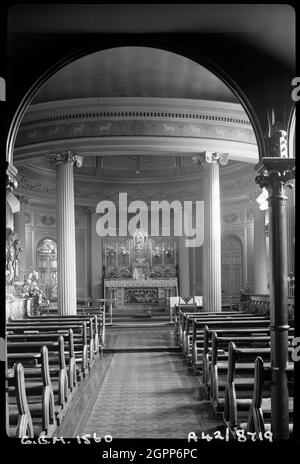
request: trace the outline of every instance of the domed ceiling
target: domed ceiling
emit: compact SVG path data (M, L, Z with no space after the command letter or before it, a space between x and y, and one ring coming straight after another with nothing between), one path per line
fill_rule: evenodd
M77 60L66 66L47 81L32 103L37 103L78 98L113 97L139 97L176 98L213 100L238 103L232 91L216 76L202 66L184 57L167 51L145 47L120 47L93 53Z
M185 190L192 190L198 199L201 194L201 170L195 168L192 157L201 151L217 151L229 154L229 163L221 169L221 177L227 185L227 195L231 190L230 178L243 179L231 185L249 189L254 175L253 162L258 159L256 141L249 119L233 93L220 79L202 66L184 57L162 50L144 47L120 47L94 53L76 60L53 75L40 90L26 112L16 139L14 159L20 174L19 194L34 196L44 195L45 200L55 189L55 164L46 156L57 151L70 150L84 156L83 167L74 169L75 191L88 201L94 197L94 192L110 195L109 189L134 191L134 185L149 189L149 195L156 191L165 197L179 189L183 198Z

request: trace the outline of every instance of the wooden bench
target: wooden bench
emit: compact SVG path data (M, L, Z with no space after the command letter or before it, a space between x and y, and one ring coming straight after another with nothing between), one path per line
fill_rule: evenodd
M89 316L40 316L31 317L25 320L12 320L9 324L8 322L8 327L12 327L26 325L31 325L36 324L42 326L46 325L51 326L59 324L66 324L71 323L73 327L73 325L85 321L93 327L88 329L90 334L92 330L94 342L93 340L95 354L102 351L105 343L105 317L103 314L99 317L95 314L93 317Z
M188 315L192 315L207 316L205 315L212 316L218 316L226 314L243 314L242 312L236 311L227 310L227 307L222 307L222 311L217 313L203 311L201 308L194 305L182 305L176 307L175 328L175 332L177 340L181 341L180 331L181 332L184 330L185 324L185 317Z
M261 328L250 327L246 328L240 328L236 327L231 329L218 329L217 335L218 339L215 339L215 345L217 342L219 346L215 346L215 350L218 350L218 359L226 359L226 350L229 341L241 340L242 345L250 346L269 346L270 342L269 327ZM202 384L208 399L210 396L211 383L210 365L212 361L212 335L213 329L206 325L203 331L203 342L196 341L192 359L194 371L201 370L202 372ZM216 362L216 355L215 355L214 362ZM293 338L291 334L290 339Z
M87 329L87 325L86 321L83 322L79 321L75 323L63 324L53 324L41 325L37 323L31 324L7 324L7 338L11 341L18 341L23 345L29 339L39 341L49 341L57 338L57 333L66 336L70 333L70 329L72 329L72 333L74 352L74 357L77 362L81 364L81 370L80 375L85 377L92 364L94 357L94 351L93 347L94 345L90 340L90 344L88 348Z
M234 312L230 311L230 312L215 313L203 312L197 312L199 311L193 312L183 311L179 313L177 336L177 341L180 347L184 346L183 339L187 330L188 330L190 321L196 318L222 318L228 315L233 316L243 313Z
M100 345L97 330L97 324L93 322L93 317L83 321L79 319L76 321L72 320L72 321L61 320L47 321L42 320L40 323L38 320L32 321L27 321L24 323L19 322L7 323L7 332L16 334L18 333L22 334L31 333L65 333L70 328L72 328L74 332L74 337L78 338L78 333L84 336L89 346L88 355L87 368L90 368L94 364L95 360L99 353L99 349L96 349L100 346L102 351L102 344ZM83 353L86 355L86 348ZM81 362L85 362L84 357ZM88 323L88 332L86 329ZM76 357L78 354L76 348ZM96 330L93 329L95 325Z
M20 416L25 415L30 417L34 429L29 432L35 436L43 435L52 437L61 418L61 405L55 404L55 398L49 369L48 350L46 346L43 346L39 353L41 359L41 363L39 373L35 372L34 377L27 378L26 373L32 368L28 366L25 369L22 365L22 375L21 408L20 405L20 389L16 389L12 392L12 385L15 386L17 381L15 368L21 363L15 364L14 369L9 370L7 378L8 387L7 406L8 415L7 428L13 436L14 433L18 434L18 430L14 431L14 426L22 419ZM33 365L32 370L37 370Z
M50 324L46 326L37 323L17 324L17 327L10 323L7 346L7 360L9 366L21 360L26 364L22 371L25 375L26 390L29 395L29 409L32 413L35 423L38 419L42 421L39 433L52 436L53 430L61 421L68 407L77 385L78 368L75 361L83 360L82 369L84 375L89 365L88 361L87 330L87 322L78 321L72 328L68 330L68 340L65 341L63 335L71 324ZM53 408L49 403L51 396L48 390L54 391L55 407L55 422L51 420ZM10 408L14 407L10 415L11 420L16 421L17 414L16 405L10 404ZM65 358L67 351L69 358L69 368L67 373ZM77 332L77 341L74 346L74 340L73 329ZM75 358L75 347L79 355L83 359ZM47 361L45 361L43 350L47 350ZM90 343L90 352L94 352L94 346ZM48 350L50 350L50 366L49 363ZM80 336L83 341L79 346ZM90 330L93 324L89 324ZM91 335L90 341L94 339Z
M51 372L52 391L54 392L56 407L56 419L60 422L70 402L73 393L69 387L69 376L67 370L65 359L65 343L63 335L58 335L57 341L49 340L45 341L27 340L26 343L17 341L7 342L7 359L8 367L13 364L16 360L20 360L20 354L24 353L30 358L33 353L40 353L40 365L24 364L24 372L27 392L30 392L34 403L36 412L37 398L42 402L43 390L46 386L44 382L47 377L50 377L49 362L48 352L52 354L52 360L55 360L55 365ZM47 360L43 357L45 348L47 351ZM25 362L25 358L22 356L23 362Z
M80 367L76 365L75 346L77 346L81 353L87 350L86 341L84 344L84 336L77 341L77 345L74 345L74 336L73 329L69 329L68 332L59 333L64 336L65 346L65 353L68 358L68 370L69 386L72 391L77 387L77 380L79 380L83 377L86 370L87 356L85 356L85 361ZM47 342L57 341L58 337L57 333L30 333L25 334L11 334L7 336L7 343L11 343L12 351L16 345L13 344L16 342L21 343L25 349L29 347L28 342L36 342L37 346L41 344L47 345ZM57 373L58 369L52 362L50 370L51 373ZM56 356L54 356L54 360L56 360Z
M22 364L18 362L15 364L14 369L7 373L6 378L6 384L9 380L14 382L12 387L6 386L6 432L9 437L24 438L22 437L27 436L33 439L35 435L39 435L41 432L40 428L34 428L27 401L25 386L24 369ZM16 424L10 426L9 415L8 395L12 388L13 388L17 404L18 414Z
M177 336L179 346L184 347L186 342L183 339L185 338L186 334L190 332L191 323L193 319L197 319L212 318L213 320L222 319L226 317L233 317L235 316L243 318L244 317L249 317L249 314L239 312L227 311L215 313L208 312L204 313L205 312L182 312L179 319L178 326L178 338Z
M103 312L98 315L91 316L86 314L73 316L61 316L51 315L34 316L24 320L13 320L7 323L7 365L11 366L21 361L24 365L23 372L25 378L26 390L29 395L29 407L35 424L40 419L40 433L51 435L54 427L59 424L67 409L71 398L76 390L78 382L88 373L96 358L103 349L105 338L105 316ZM10 397L11 420L16 421L18 414L16 403ZM50 399L53 396L56 423L53 419L53 410ZM66 365L65 355L68 360L68 369ZM43 351L47 349L47 356ZM51 389L52 395L48 394Z
M229 344L228 340L232 340L233 337L220 337L218 332L212 331L211 338L212 336L212 349L209 380L210 384L209 389L211 401L216 411L223 411L225 399L225 391L227 383L227 379L229 360L228 348ZM256 348L245 348L245 353L251 358L255 352L257 356L262 353L266 353L270 354L270 347L258 347ZM239 365L240 377L243 377L243 372L248 373L254 369L254 359L250 364L244 357L244 362ZM247 386L247 382L240 380L238 382L242 390L243 384ZM253 377L252 379L252 385L253 383Z
M56 315L36 316L30 316L25 321L51 322L58 321L56 322L67 321L74 321L72 322L81 321L88 321L93 317L96 336L99 340L95 342L96 346L105 345L105 323L106 325L105 316L105 312L101 311L100 313L90 313L86 312L85 314L69 315L60 316ZM21 321L17 320L11 319L11 323Z
M270 416L270 397L266 397L266 393L267 387L270 388L271 375L271 371L264 366L263 358L257 357L255 361L254 376L254 386L252 400L250 405L248 418L246 423L240 422L239 427L249 432L254 433L258 436L262 436L267 431L271 431ZM293 374L293 364L291 364L287 372L290 378ZM291 413L293 405L290 397L289 402L289 408ZM293 425L290 421L289 428L290 435L293 430Z
M238 348L232 340L228 347L228 364L226 384L224 400L224 411L223 416L225 422L233 434L243 421L249 417L251 404L253 397L254 385L255 375L254 377L255 362L257 357L264 357L265 367L266 372L270 372L271 348ZM264 394L264 390L267 389L267 398L261 397L261 408L264 412L265 417L270 419L271 415L270 387L271 383L271 376L269 376L269 381L264 383L264 387L260 387ZM289 402L289 409L291 415L293 408L292 390L294 367L292 362L289 362L286 370L290 395ZM293 352L293 347L289 347L289 354ZM243 386L243 392L239 388L239 384Z
M270 321L266 317L242 316L237 315L233 316L227 316L214 318L192 318L188 327L188 331L185 332L183 340L183 351L188 362L192 364L193 363L192 356L196 349L195 345L197 341L203 343L203 333L205 325L209 325L214 328L233 328L237 327L239 328L256 327L254 328L263 327L269 327Z

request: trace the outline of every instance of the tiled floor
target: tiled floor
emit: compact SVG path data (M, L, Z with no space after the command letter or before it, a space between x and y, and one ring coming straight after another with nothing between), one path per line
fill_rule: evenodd
M82 433L96 433L101 436L110 434L115 438L187 438L189 432L194 432L198 435L202 431L214 430L217 425L216 420L211 417L210 410L206 403L200 400L200 387L198 379L189 372L180 354L169 352L129 352L115 353L105 377L100 387L98 395ZM170 329L157 331L150 330L146 331L134 329L112 333L108 338L108 343L117 347L121 346L125 348L138 347L166 347L168 343L174 345Z

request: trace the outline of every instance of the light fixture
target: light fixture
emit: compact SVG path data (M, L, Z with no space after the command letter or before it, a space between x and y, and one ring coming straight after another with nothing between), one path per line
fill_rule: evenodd
M261 194L256 198L256 202L257 202L261 211L266 211L268 208L269 207L267 199L268 197L268 193L266 189L264 188L263 187Z

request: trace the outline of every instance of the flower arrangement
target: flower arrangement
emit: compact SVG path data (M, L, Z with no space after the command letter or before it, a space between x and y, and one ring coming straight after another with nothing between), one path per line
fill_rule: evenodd
M110 255L114 255L116 254L115 250L113 246L107 246L106 249L106 254Z
M39 273L36 271L34 271L29 274L22 287L20 290L21 295L24 297L34 298L37 306L45 306L49 305L49 301L44 292L39 286Z
M173 268L165 267L163 269L163 277L167 278L174 277L175 275L175 270Z
M125 256L129 254L129 250L128 250L123 246L121 246L120 250L120 254L123 256Z
M152 250L152 255L156 257L160 257L161 256L161 252L159 247L157 246L156 245L155 249Z
M170 248L169 248L165 250L164 253L165 257L170 258L172 255L173 250Z

